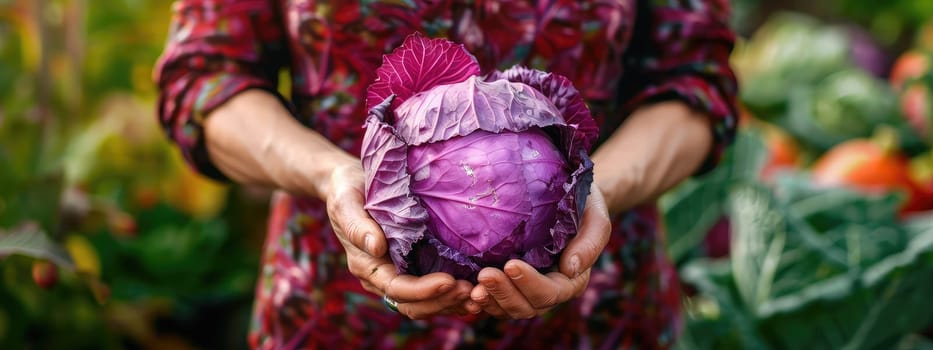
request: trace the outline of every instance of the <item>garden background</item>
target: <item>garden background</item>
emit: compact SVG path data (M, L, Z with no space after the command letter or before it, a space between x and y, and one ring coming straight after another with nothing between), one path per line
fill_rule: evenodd
M669 252L677 263L688 291L685 297L686 327L679 349L855 349L870 348L933 349L933 175L933 74L929 70L933 45L933 1L903 0L879 1L840 0L796 1L734 0L734 25L742 38L732 58L742 83L742 124L737 144L717 171L678 187L663 198ZM152 67L165 41L170 13L170 2L133 0L0 0L0 349L243 349L270 193L266 190L214 184L189 170L158 128L154 113L156 91L151 79Z

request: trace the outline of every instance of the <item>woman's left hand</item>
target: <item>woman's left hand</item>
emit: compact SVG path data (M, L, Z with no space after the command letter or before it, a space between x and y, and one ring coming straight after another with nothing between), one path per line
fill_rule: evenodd
M496 268L486 268L480 271L477 284L471 292L471 301L467 302L465 308L473 314L483 311L497 318L525 319L534 317L545 313L554 307L578 296L584 291L589 281L591 267L598 258L609 239L611 227L606 204L597 186L592 186L591 193L588 197L579 232L564 250L561 258L559 271L542 274L526 263L519 260L511 260L504 267L504 271Z

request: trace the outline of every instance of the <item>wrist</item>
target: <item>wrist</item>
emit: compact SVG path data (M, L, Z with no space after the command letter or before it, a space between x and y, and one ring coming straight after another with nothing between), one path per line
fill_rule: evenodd
M644 106L633 112L617 131L595 151L593 157L596 183L605 196L610 213L616 214L653 200L694 172L705 157L712 144L708 117L696 112L681 102L671 101Z
M333 154L331 159L324 161L329 165L321 166L320 176L308 175L310 186L314 191L317 198L326 201L339 197L339 183L350 181L363 181L355 179L361 176L362 172L361 165L357 159L345 153L341 154Z
M596 165L595 169L594 183L603 195L610 216L614 216L635 206L641 201L644 194L639 192L644 186L644 168L631 163L625 163L617 162L600 169L600 164L606 165L611 163L594 159Z
M215 109L205 121L205 130L208 152L218 168L237 183L272 187L297 195L324 199L331 194L336 172L352 173L346 169L360 168L359 160L334 144L318 133L298 123L276 97L262 90L248 90Z

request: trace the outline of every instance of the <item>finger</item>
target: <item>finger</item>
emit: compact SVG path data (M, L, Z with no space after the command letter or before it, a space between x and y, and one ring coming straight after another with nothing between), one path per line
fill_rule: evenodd
M547 275L543 275L525 262L518 260L513 260L508 262L504 268L505 272L508 276L515 287L525 298L534 309L549 308L566 301L572 298L576 292L575 288L584 288L585 284L580 285L579 281L581 276L575 279L577 283L561 273L551 273Z
M407 303L433 299L440 297L454 289L458 285L452 276L446 273L438 272L419 277L405 274L399 275L395 275L391 277L387 274L377 276L372 279L379 279L373 283L378 286L383 286L384 293L392 299L402 303ZM394 266L392 272L394 275Z
M466 312L470 314L477 314L483 311L483 309L481 305L472 300L467 300L464 306L463 307Z
M398 275L394 264L390 260L383 258L373 258L363 253L347 253L347 264L351 274L358 278L365 289L379 296L384 294L397 301L402 302L418 301L433 298L443 294L450 290L456 284L454 279L450 274L438 272L419 277L411 275Z
M611 225L605 201L600 191L594 185L591 193L587 198L587 203L583 215L580 228L577 234L569 243L562 255L560 266L560 271L569 277L574 278L594 264L608 242L611 231Z
M446 309L436 314L438 315L449 316L449 315L464 316L468 315L468 313L465 309L461 307L456 307L458 308L452 308Z
M381 257L387 253L387 243L381 228L369 215L364 208L364 202L362 194L356 191L347 190L338 196L339 200L333 201L328 207L328 215L334 223L353 246L376 257Z
M484 312L498 319L509 319L510 317L506 311L501 308L496 300L490 298L490 300L482 310Z
M373 293L382 296L389 281L397 276L394 265L387 259L380 259L374 258L363 252L359 251L351 251L346 251L347 267L350 273L358 279L359 279L364 288Z
M471 291L471 300L473 301L481 307L485 305L489 299L488 297L488 293L485 288L482 284L478 283Z
M515 287L504 273L500 270L492 268L488 268L481 270L478 278L479 282L483 285L491 298L495 299L499 307L507 313L511 318L518 319L526 319L536 316L535 310L525 298Z
M471 311L467 309L466 305L472 303L469 297L469 293L467 293L465 298L455 306L446 309L439 314L444 315L452 315L465 316L471 314ZM482 311L481 309L478 311Z
M569 284L562 288L568 293L566 297L560 297L560 303L566 302L583 294L584 293L589 282L592 269L590 268L579 274L578 277L568 280ZM568 278L560 272L551 272L546 275L552 280L560 280Z
M469 298L472 287L467 281L458 281L457 285L451 290L437 298L421 301L405 303L399 303L398 308L401 313L412 319L422 319L439 314L464 313L462 306Z
M485 287L481 284L477 284L470 293L471 300L475 306L479 308L479 311L470 311L473 313L485 312L490 315L497 318L507 318L507 314L499 306L495 299L489 296L489 294Z

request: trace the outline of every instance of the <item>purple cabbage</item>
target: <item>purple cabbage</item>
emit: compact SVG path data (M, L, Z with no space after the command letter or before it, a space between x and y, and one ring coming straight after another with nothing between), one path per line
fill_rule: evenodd
M857 26L847 26L845 28L850 40L849 50L850 56L855 65L870 73L874 76L879 78L883 78L887 72L887 68L890 64L890 58L869 32Z
M593 163L587 157L599 131L579 93L565 77L522 67L480 76L477 60L462 47L444 39L429 39L414 33L394 52L386 56L367 95L368 115L361 157L365 174L366 210L382 226L389 244L389 253L399 272L420 275L440 271L474 282L478 271L485 266L501 267L510 259L522 259L541 271L552 267L569 240L575 235L592 180Z

